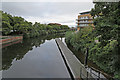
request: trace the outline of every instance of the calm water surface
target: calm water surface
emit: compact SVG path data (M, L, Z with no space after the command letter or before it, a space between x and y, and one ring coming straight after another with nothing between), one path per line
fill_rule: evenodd
M42 36L38 38L25 39L22 43L15 44L5 48L3 48L3 52L2 59L3 60L2 67L3 78L70 78L69 74L63 60L56 44L54 39L52 38L60 37L60 35L59 36L53 35L49 36ZM62 38L64 36L62 35L61 35Z

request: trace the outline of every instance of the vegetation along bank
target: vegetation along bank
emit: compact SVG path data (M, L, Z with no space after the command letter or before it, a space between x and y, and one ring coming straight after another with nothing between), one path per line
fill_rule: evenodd
M14 35L23 35L25 39L26 38L37 37L37 36L50 34L57 33L61 33L65 32L69 30L69 27L66 25L62 25L52 24L54 25L50 24L52 25L45 24L41 24L37 22L36 21L33 25L32 23L25 20L24 18L16 16L13 16L5 12L1 11L0 12L1 14L2 12L2 32L3 36Z
M100 2L102 3L98 2L100 3L95 3L95 9L94 7L91 11L91 15L96 19L94 19L94 23L95 29L91 28L93 27L88 27L80 29L80 31L76 33L74 32L67 32L66 35L66 43L71 45L76 51L81 50L82 53L85 53L87 47L88 49L89 47L89 59L91 60L98 65L101 69L110 74L113 75L114 78L119 78L120 80L120 55L118 50L120 46L119 41L120 43L120 2L116 3ZM96 17L98 18L95 18Z

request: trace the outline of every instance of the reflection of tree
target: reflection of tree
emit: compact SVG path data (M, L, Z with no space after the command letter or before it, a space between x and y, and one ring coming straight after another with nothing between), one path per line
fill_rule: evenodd
M2 69L5 70L9 69L11 67L13 59L14 60L15 58L15 60L19 60L22 59L27 52L33 49L32 47L34 46L37 47L41 47L39 46L45 42L45 40L50 40L56 38L62 37L65 35L61 34L52 34L54 35L41 36L36 38L32 38L23 40L23 42L21 43L16 44L6 47L2 49Z

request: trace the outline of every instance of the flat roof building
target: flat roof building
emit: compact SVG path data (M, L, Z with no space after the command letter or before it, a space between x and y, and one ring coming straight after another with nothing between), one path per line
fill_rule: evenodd
M84 28L90 26L90 25L94 27L93 22L93 18L90 14L90 11L85 12L79 13L81 15L78 15L78 19L75 20L77 20L76 24L77 22L77 29L79 32L80 28Z
M50 23L47 25L60 25L62 24L56 23Z

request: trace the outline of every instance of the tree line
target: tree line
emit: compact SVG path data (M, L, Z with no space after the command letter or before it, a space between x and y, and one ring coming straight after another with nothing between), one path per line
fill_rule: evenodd
M85 54L86 48L89 48L89 59L93 61L95 63L103 70L109 74L110 74L114 77L112 78L116 78L120 79L120 52L119 54L120 42L119 44L120 40L120 2L98 2L100 3L95 3L95 5L93 9L91 10L91 14L93 17L94 18L94 22L95 29L92 29L92 27L89 27L81 29L80 30L78 33L71 32L67 32L66 35L66 43L71 45L76 51L80 50L83 54L84 52ZM94 17L98 17L96 18L95 19Z
M1 11L0 12L2 15L2 33L4 36L7 35L18 35L22 34L25 38L36 37L40 35L44 35L56 33L62 33L67 31L68 29L69 31L69 27L66 25L53 25L41 24L37 22L36 21L33 25L32 23L25 20L24 18L16 16L13 16L5 12Z

